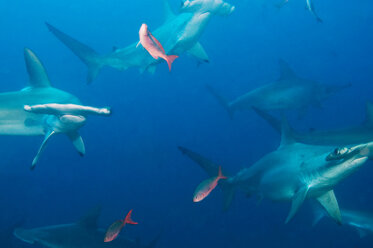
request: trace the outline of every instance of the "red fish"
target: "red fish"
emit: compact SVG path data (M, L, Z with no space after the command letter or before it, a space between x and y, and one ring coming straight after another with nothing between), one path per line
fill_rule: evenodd
M198 185L195 191L193 201L195 202L199 202L206 198L217 185L219 180L222 179L227 179L227 177L226 177L222 174L221 167L219 167L219 169L218 176L210 178L204 181Z
M131 218L132 210L130 210L126 216L124 220L119 220L113 223L107 230L105 235L104 242L110 242L117 238L117 237L122 229L126 224L130 224L135 225L139 223L133 221Z
M171 66L173 62L179 56L175 55L166 55L165 51L163 47L160 42L156 39L148 29L148 27L146 24L142 24L142 25L139 32L139 36L140 40L137 46L141 43L142 45L149 53L154 59L162 58L163 59L167 62L170 72L171 70Z

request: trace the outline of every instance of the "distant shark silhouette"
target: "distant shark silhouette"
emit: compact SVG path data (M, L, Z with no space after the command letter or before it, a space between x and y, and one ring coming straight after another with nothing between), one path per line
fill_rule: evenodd
M306 9L316 18L317 22L322 23L323 21L318 15L315 10L313 2L313 0L306 0ZM290 0L283 0L279 3L275 5L279 8L281 8L286 5L289 1Z
M322 84L309 80L298 77L295 73L285 61L281 60L279 62L281 74L279 80L265 85L249 92L241 96L230 102L216 92L217 91L207 84L207 87L210 92L227 111L231 118L233 118L234 112L238 110L244 110L253 108L253 107L264 110L282 110L295 109L303 111L309 106L312 105L317 107L321 106L321 102L327 98L332 94L345 88L350 86L350 84L336 86Z
M343 225L347 225L355 229L360 237L361 238L362 238L368 235L372 235L373 233L373 213L369 212L370 213L366 212L351 210L341 209L341 211L342 221ZM315 226L324 216L325 218L325 212L321 210L316 212L316 217L314 221L313 226Z
M152 32L155 37L162 45L166 54L182 55L185 51L200 61L208 62L209 58L204 49L198 41L206 27L212 16L217 15L229 15L235 8L223 1L209 0L203 0L201 6L192 12L189 12L189 8L185 8L185 12L175 15L172 11L167 1L164 1L166 16L164 24ZM96 78L101 68L107 66L123 71L131 67L138 67L141 72L146 70L151 73L155 72L157 64L162 62L162 60L155 60L142 46L136 48L138 41L124 48L116 48L110 53L106 55L99 55L92 49L64 33L46 22L46 24L49 30L77 56L88 66L88 71L87 82L90 83ZM225 7L218 9L221 11L215 11L220 6ZM203 11L198 11L202 8Z
M302 143L316 145L334 145L339 146L357 144L365 143L373 140L373 104L368 102L366 105L366 118L365 122L360 125L353 127L341 129L321 131L316 130L311 132L305 133L301 133L294 130L290 127L290 132L292 133L292 137L297 141ZM265 111L258 109L254 109L256 113L269 123L273 128L279 132L281 132L281 120L274 117Z
M373 142L350 147L338 148L327 146L322 146L308 145L295 142L288 130L286 124L283 124L283 131L281 144L278 149L266 155L250 167L242 169L234 176L230 177L226 180L222 181L220 185L223 189L225 202L224 209L228 208L233 198L236 189L240 189L248 196L256 194L261 198L265 197L275 201L292 201L291 210L286 219L286 223L290 221L295 215L305 199L310 198L316 199L326 211L333 220L340 224L342 221L338 203L333 190L340 182L360 168L368 159L372 154ZM194 161L204 169L210 177L217 175L219 166L211 161L196 153L183 147L179 147L182 153L186 155ZM227 174L223 169L223 174Z
M30 244L38 244L48 248L154 248L158 242L158 237L147 245L142 245L139 240L135 241L121 237L109 243L104 243L105 230L97 228L97 221L100 214L100 208L96 208L88 215L76 223L57 225L43 227L31 229L21 229L21 228L14 230L14 235L19 239Z
M22 218L12 223L8 226L5 228L0 229L0 239L1 245L2 247L11 248L20 248L18 245L16 246L13 241L14 241L13 232L15 229L23 225L24 223L24 219Z
M29 76L29 86L19 91L0 93L0 135L44 135L45 138L37 154L32 163L32 169L35 166L48 141L54 134L63 133L67 135L81 156L85 154L85 149L83 141L77 130L86 123L86 116L91 114L98 115L110 115L111 111L107 108L100 109L81 105L79 99L69 93L63 91L52 87L44 67L38 58L31 50L26 48L24 51L26 65Z

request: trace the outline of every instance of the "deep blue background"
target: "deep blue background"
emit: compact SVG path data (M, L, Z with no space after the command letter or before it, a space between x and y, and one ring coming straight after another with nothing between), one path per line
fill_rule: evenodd
M141 74L134 68L122 73L106 67L90 87L85 84L86 66L53 36L43 24L47 21L101 53L110 52L113 46L123 47L138 40L138 28L145 21L153 30L163 23L162 1L80 0L49 1L45 0L24 1L4 1L0 2L0 59L1 92L22 89L28 81L23 59L23 48L28 47L34 50L45 65L54 86L75 94L87 105L112 107L114 112L110 118L92 117L81 131L87 150L85 159L79 157L68 140L63 135L52 139L35 171L29 171L29 166L41 142L43 137L0 137L1 168L0 173L0 225L5 228L18 218L26 218L26 227L73 222L96 204L102 204L103 210L100 226L105 227L125 214L130 208L134 209L133 218L141 224L127 228L122 235L134 238L139 237L146 243L163 230L160 247L371 247L372 237L361 239L351 228L338 226L326 219L315 228L311 228L312 210L306 203L291 224L283 225L290 207L289 203L273 203L265 199L259 206L254 199L247 199L239 193L229 211L225 213L221 211L221 194L218 190L200 204L193 204L192 197L195 186L206 177L201 169L177 150L178 145L186 146L220 163L232 172L251 165L265 154L276 149L279 143L279 135L251 111L237 113L233 122L204 88L208 82L231 99L259 86L277 79L279 72L277 61L280 57L288 62L300 76L324 83L334 84L352 82L352 87L324 101L323 109L310 109L304 119L298 120L295 113L289 112L292 125L301 130L311 128L334 128L357 124L364 120L365 101L372 100L373 57L373 3L369 0L350 1L344 0L314 1L315 6L324 23L319 25L311 14L305 10L305 0L292 1L281 10L276 9L274 0L231 1L237 8L230 17L214 17L200 40L210 57L211 63L197 67L193 59L185 55L176 60L170 74L165 63L159 65L155 75ZM373 169L371 161L357 173L353 175L335 189L341 207L373 211L372 190ZM179 7L179 0L170 2L175 10Z

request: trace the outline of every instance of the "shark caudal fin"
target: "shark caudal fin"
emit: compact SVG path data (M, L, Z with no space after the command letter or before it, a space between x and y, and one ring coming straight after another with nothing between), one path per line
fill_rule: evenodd
M91 48L64 33L48 23L46 23L47 28L66 46L77 56L86 64L88 68L87 83L91 83L97 76L99 72L103 65L102 61L102 57Z
M230 118L233 119L234 114L234 110L230 105L228 101L222 96L213 88L209 85L207 83L206 87L207 89L216 99L224 108L227 112Z
M209 160L210 159L205 158L199 154L192 151L186 148L179 146L178 148L183 154L187 156L201 167L209 176L210 177L215 177L219 174L219 170L220 166ZM230 207L231 204L235 194L235 189L234 185L227 180L223 180L225 181L222 181L218 184L221 188L223 191L223 209L226 210ZM227 175L223 168L222 171L220 171L222 175Z

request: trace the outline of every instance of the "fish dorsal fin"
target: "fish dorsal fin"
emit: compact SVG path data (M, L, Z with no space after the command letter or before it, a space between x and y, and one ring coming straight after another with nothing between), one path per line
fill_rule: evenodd
M294 139L292 130L285 116L283 114L281 117L281 140L280 147L287 146L285 145L290 145L296 143L295 139Z
M280 72L280 80L288 79L292 79L297 78L297 76L293 70L289 65L287 62L282 59L279 60Z
M101 206L97 206L92 209L84 216L78 221L78 224L82 226L87 229L91 230L95 230L97 229L97 225L98 219L101 213Z
M26 48L24 50L24 55L27 71L29 75L29 86L33 88L51 87L50 81L43 65L36 55L30 49Z
M164 21L166 22L175 17L176 16L172 10L170 4L169 5L169 0L163 0L164 16Z
M342 223L342 219L338 203L333 190L331 190L318 197L317 200L322 206L333 220L338 224L341 225Z
M373 103L371 102L367 102L366 105L366 117L365 124L371 126L373 126Z

